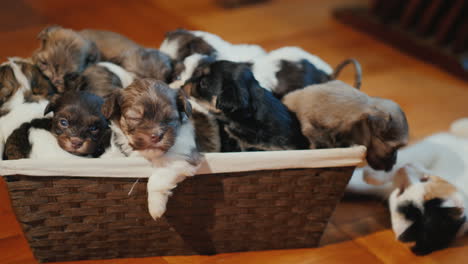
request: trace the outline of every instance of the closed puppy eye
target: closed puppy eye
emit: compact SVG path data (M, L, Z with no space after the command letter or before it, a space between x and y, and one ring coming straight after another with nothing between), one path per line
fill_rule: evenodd
M64 119L60 119L59 122L59 124L63 127L68 127L69 125L69 124L68 120Z

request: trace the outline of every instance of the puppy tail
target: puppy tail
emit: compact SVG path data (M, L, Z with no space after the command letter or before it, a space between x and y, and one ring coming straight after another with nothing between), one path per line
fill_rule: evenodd
M332 74L331 77L333 80L337 79L344 67L350 64L353 64L355 69L355 80L354 87L359 90L361 86L362 80L362 69L360 64L357 60L353 58L349 58L340 63L335 69Z
M453 122L450 127L450 133L451 133L457 136L464 137L468 137L468 118L462 118Z

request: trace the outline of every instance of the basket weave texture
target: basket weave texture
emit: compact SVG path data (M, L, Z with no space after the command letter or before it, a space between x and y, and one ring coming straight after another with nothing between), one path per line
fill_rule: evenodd
M141 178L129 196L129 191L135 182L134 178L42 177L30 176L7 176L7 182L13 207L31 248L37 259L41 262L174 255L211 254L229 252L312 247L317 246L330 216L343 193L355 167L339 168L295 169L198 175L181 182L169 200L167 210L163 217L155 221L151 218L147 210L146 179Z

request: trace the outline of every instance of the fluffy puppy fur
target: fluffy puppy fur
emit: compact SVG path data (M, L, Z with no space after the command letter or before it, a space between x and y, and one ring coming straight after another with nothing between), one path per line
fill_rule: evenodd
M320 148L347 147L356 144L367 146L367 161L372 168L379 170L391 170L396 161L398 149L408 143L408 124L404 113L398 105L392 101L376 97L370 97L356 89L340 81L332 81L325 84L313 85L286 95L283 99L283 103L296 114L301 123L302 133L309 139L311 149Z
M225 123L225 131L238 142L242 150L274 150L307 148L307 139L301 134L300 125L296 117L269 91L261 87L254 77L249 63L238 63L227 61L217 61L198 69L196 74L184 85L183 89L219 119Z
M79 32L82 36L96 44L101 53L104 60L113 62L120 65L126 70L135 74L140 78L151 78L168 82L172 80L171 76L172 72L172 62L169 56L157 50L143 47L131 40L117 33L107 31L86 29Z
M87 91L96 95L103 97L110 95L115 89L120 89L129 85L134 80L134 75L128 72L119 66L109 62L100 62L100 63L89 66L86 70L81 73L72 73L68 74L64 77L65 81L65 91Z
M39 49L35 51L32 58L34 63L39 67L43 74L48 77L59 92L64 92L64 76L69 73L76 72L81 72L87 67L99 61L100 57L100 53L95 43L86 39L76 32L70 29L66 29L59 26L51 26L46 28L39 33L38 38L41 42Z
M79 156L90 156L97 157L103 153L107 143L105 139L109 136L109 130L107 122L101 112L101 108L103 101L100 97L86 92L78 92L73 91L52 97L43 114L46 115L50 112L54 113L53 118L35 119L28 123L24 123L10 135L7 141L5 149L5 156L9 159L18 159L31 157L31 153L36 153L38 151L46 153L48 149L36 149L32 152L32 144L38 142L41 137L37 138L31 137L31 129L42 129L49 132L55 137L57 143L61 148L69 153ZM54 148L50 151L55 153Z
M259 45L237 44L232 44L224 40L218 36L207 32L199 31L190 31L183 29L179 29L177 30L166 33L166 37L160 47L161 51L167 54L174 60L180 61L193 54L197 53L216 57L219 60L228 60L238 62L246 62L251 61L258 57L266 55L266 53Z
M45 108L48 102L47 99L53 92L53 88L51 84L29 60L16 58L0 65L0 154L3 154L4 145L7 139L14 129L18 127L23 123L42 116Z
M165 211L167 201L172 189L186 177L194 175L200 160L200 156L197 150L194 135L193 127L189 119L191 115L191 106L182 90L177 91L168 87L165 83L151 79L139 79L124 89L115 91L106 101L103 107L103 113L111 122L112 136L110 148L106 152L105 157L122 156L142 156L153 164L154 170L148 181L148 205L151 216L155 219L161 216Z
M433 135L399 151L397 163L392 171L388 172L376 171L368 167L356 170L347 188L347 192L358 194L373 195L389 200L389 205L393 230L397 239L403 242L414 242L412 250L415 254L424 255L436 250L447 247L456 238L466 234L468 227L466 213L468 185L468 175L467 170L468 158L468 134L452 133L442 133Z

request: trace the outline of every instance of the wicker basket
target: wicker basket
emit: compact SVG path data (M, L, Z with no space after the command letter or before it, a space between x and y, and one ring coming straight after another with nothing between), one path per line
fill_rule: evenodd
M362 162L365 152L364 146L346 149L242 153L207 154L197 176L187 179L176 188L164 216L154 222L148 214L146 200L146 179L152 170L146 162L140 159L103 160L105 159L50 161L28 160L4 161L0 163L0 174L6 178L13 207L27 239L37 259L42 262L171 255L209 254L228 252L311 247L317 246L329 218L342 194L355 166Z

